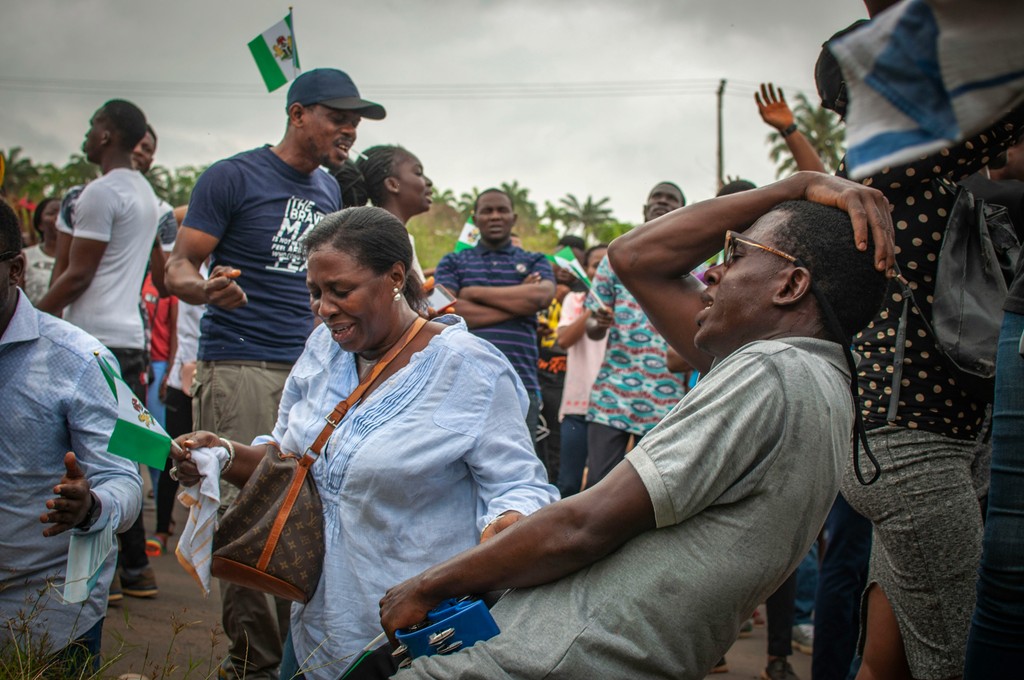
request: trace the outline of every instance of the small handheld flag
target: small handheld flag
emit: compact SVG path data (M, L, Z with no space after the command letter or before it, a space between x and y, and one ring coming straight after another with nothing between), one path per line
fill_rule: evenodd
M134 394L118 373L97 351L95 354L103 374L115 397L118 407L117 420L108 445L109 452L163 471L172 442L171 438Z
M574 252L567 246L554 254L546 256L549 260L558 266L569 271L589 289L592 285L590 280L582 266L577 259Z
M269 93L272 92L294 78L301 72L294 34L291 10L285 18L249 42L248 45Z
M460 234L455 246L454 252L458 252L475 247L480 239L480 234L479 229L475 227L471 216L467 220Z

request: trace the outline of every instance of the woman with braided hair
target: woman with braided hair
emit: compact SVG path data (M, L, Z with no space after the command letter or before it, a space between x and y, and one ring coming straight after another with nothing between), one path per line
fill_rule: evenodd
M348 163L336 176L342 188L344 203L347 207L364 205L368 202L389 212L406 225L411 218L428 210L431 204L432 182L424 173L423 165L417 157L405 148L395 145L378 145L365 150L354 164ZM410 233L410 242L413 247L412 269L419 275L421 283L425 278L416 254L414 239Z

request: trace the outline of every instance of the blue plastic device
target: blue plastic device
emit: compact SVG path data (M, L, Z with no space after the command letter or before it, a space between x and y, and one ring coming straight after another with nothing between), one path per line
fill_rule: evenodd
M416 626L396 631L396 638L408 648L409 655L413 658L438 654L449 654L461 649L469 647L478 642L498 635L500 631L484 602L478 599L464 598L460 600L452 599L445 600L427 614L427 618Z

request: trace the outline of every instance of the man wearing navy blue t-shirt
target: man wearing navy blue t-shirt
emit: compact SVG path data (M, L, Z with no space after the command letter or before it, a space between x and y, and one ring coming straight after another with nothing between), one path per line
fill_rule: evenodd
M531 400L526 422L532 437L535 432L540 410L540 387L537 375L538 344L536 314L550 305L555 292L553 270L543 254L526 251L512 244L511 233L517 218L510 197L500 189L487 189L478 196L474 209L473 220L480 233L480 240L474 248L444 255L435 271L435 281L449 289L458 298L454 310L464 318L471 332L489 341L506 355L522 381Z
M205 304L193 391L193 415L196 429L212 431L225 438L248 442L274 428L281 391L291 367L300 355L313 324L305 278L304 236L324 215L341 209L340 189L335 179L321 168L336 171L345 162L361 118L383 120L386 111L378 104L363 100L349 75L335 69L317 69L301 74L290 87L287 100L288 123L284 137L277 145L253 149L213 164L197 182L165 274L169 290L189 304ZM224 583L222 587L223 625L231 643L224 671L251 679L276 678L291 604L279 599L273 609L265 594ZM211 256L209 279L199 275L199 266Z

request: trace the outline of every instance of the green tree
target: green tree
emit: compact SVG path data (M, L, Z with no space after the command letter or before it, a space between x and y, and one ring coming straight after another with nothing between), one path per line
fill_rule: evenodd
M576 231L589 241L596 239L595 228L600 225L613 221L612 210L606 206L610 200L609 196L596 201L589 194L582 203L574 194L570 193L560 200L564 214L563 219L569 231Z
M437 186L432 186L432 202L434 205L438 205L450 207L457 209L458 201L453 190L449 189L440 190Z
M513 210L519 215L520 219L524 219L534 223L538 220L539 216L537 208L535 203L529 199L529 189L520 186L518 181L514 180L510 183L504 182L499 186L511 199Z
M8 150L2 152L6 165L6 170L3 182L3 188L6 194L11 197L23 198L27 186L38 178L39 171L29 158L23 155L22 147L13 147Z
M633 229L635 225L613 221L609 221L596 226L593 230L592 234L596 243L609 243L619 236L623 235Z
M162 199L174 207L188 204L192 191L199 176L205 171L208 166L183 166L172 170L160 165L153 165L149 171L148 178L156 194Z
M456 208L460 213L464 222L472 215L475 203L480 191L475 185L469 192L463 192L459 197L456 203Z
M800 131L809 141L820 157L827 171L835 173L845 152L845 128L836 114L823 107L812 104L803 93L797 93L796 103L792 108L796 123ZM797 172L796 164L784 140L778 131L772 131L766 138L771 147L769 153L770 158L777 167L776 176L781 177Z

